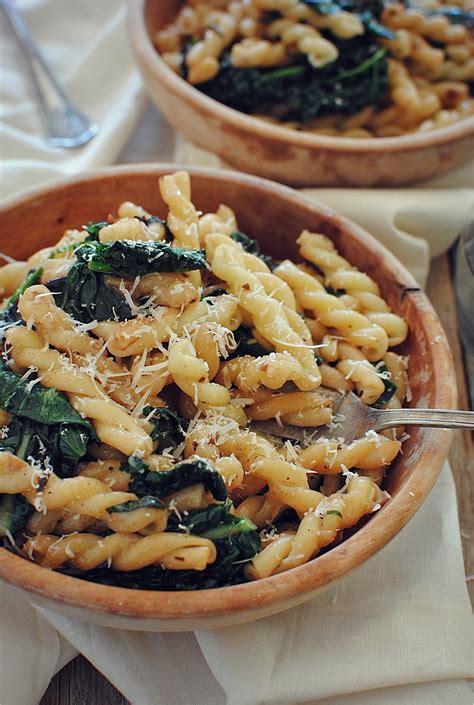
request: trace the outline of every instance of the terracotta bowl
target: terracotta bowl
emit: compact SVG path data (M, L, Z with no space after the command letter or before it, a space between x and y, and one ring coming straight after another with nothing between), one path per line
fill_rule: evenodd
M34 564L4 549L0 549L0 579L34 603L64 614L103 625L138 630L177 631L225 626L257 619L289 608L312 598L320 591L357 568L389 542L415 513L431 489L447 456L451 435L447 430L414 429L388 474L387 487L393 498L345 542L306 564L282 574L258 581L219 589L188 592L144 591L104 586L60 574ZM330 237L343 255L378 282L384 296L395 311L405 317L411 332L402 352L410 355L409 376L413 406L456 407L455 381L449 347L438 319L429 302L409 273L381 244L361 228L322 205L314 202L283 186L242 174L190 167L194 202L200 210L214 210L221 202L235 209L241 229L260 240L263 250L277 258L296 257L295 239L303 228L319 231ZM166 213L158 192L158 177L174 170L173 165L146 166L128 165L77 177L8 201L0 210L2 226L1 250L20 260L42 247L53 244L67 227L79 227L86 222L103 219L124 200L131 200L162 216Z
M391 138L369 139L339 138L295 131L272 125L230 108L208 97L174 73L161 58L151 42L155 32L169 22L182 4L182 0L129 0L129 34L132 46L149 95L173 127L197 145L219 155L226 163L241 170L294 186L394 186L440 175L470 160L474 155L474 117L464 119L456 124L429 132Z

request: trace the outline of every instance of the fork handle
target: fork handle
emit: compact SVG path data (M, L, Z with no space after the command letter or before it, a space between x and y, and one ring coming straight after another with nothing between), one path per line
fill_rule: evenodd
M20 13L11 0L1 0L1 6L11 26L17 41L22 50L27 61L28 67L37 96L43 120L49 136L52 130L50 116L50 110L57 109L58 105L66 106L69 102L67 98L41 53L25 21Z
M31 78L36 94L41 117L47 136L48 142L51 147L71 147L80 146L96 133L97 127L92 124L87 124L85 118L80 111L76 109L67 96L43 56L24 19L19 11L11 0L0 0L0 6L8 20L14 35L25 57Z
M405 426L412 425L428 427L457 428L464 428L474 430L474 412L459 410L403 408L401 409L390 409L381 411L375 420L374 430L382 430L399 426Z

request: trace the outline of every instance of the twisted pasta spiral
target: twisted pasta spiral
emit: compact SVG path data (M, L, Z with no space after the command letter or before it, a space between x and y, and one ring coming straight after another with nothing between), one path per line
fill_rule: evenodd
M145 533L160 532L166 528L168 513L166 509L141 508L122 514L109 514L108 510L129 501L137 500L136 494L111 489L109 485L98 479L84 476L61 479L51 472L45 475L10 453L0 452L0 492L7 494L22 493L30 503L37 507L37 514L31 518L29 528L37 532L54 530L58 522L62 519L77 515L76 524L82 530L97 520L103 521L111 530L129 533L145 531Z
M274 345L278 352L288 351L305 369L307 376L304 385L300 383L303 390L315 389L320 383L321 377L313 353L305 347L304 341L292 327L281 304L268 295L257 277L246 269L242 258L237 250L226 245L219 245L216 249L211 263L213 270L218 277L227 282L232 293L239 298L239 305L252 316L254 325L264 338Z
M254 579L266 577L276 573L283 572L306 562L334 540L340 530L354 525L363 516L373 511L375 507L383 501L383 497L378 487L369 478L357 477L350 480L344 493L323 498L313 511L307 511L294 535L283 535L252 559L251 564L246 570L247 577Z
M291 285L295 292L298 303L304 308L312 312L322 324L335 329L346 338L353 345L360 347L369 361L381 360L388 347L388 338L384 329L371 321L364 315L349 308L335 296L328 294L318 280L300 269L289 260L285 260L276 268L275 273Z
M60 537L48 535L38 535L25 542L24 553L42 565L51 568L57 568L65 564L71 565L83 571L90 570L108 561L113 568L119 571L129 571L138 570L150 565L159 564L168 569L175 570L191 569L201 571L216 559L216 548L212 541L195 535L169 532L163 532L143 537L135 534L116 533L103 537L85 533L81 533Z

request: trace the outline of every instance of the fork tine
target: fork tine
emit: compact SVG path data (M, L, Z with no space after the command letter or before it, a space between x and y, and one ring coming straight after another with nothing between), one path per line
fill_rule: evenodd
M354 393L349 392L344 395L330 390L321 390L335 402L333 422L328 425L317 427L300 427L282 424L274 420L260 421L252 421L250 425L251 429L271 435L277 438L308 442L316 441L322 438L331 439L343 439L347 445L357 438L363 436L370 426L369 417L371 409L361 402Z

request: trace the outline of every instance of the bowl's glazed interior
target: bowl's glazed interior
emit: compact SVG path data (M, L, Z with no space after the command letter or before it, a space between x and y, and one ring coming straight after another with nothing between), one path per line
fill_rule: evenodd
M257 582L212 590L179 593L130 590L91 583L49 571L0 548L0 578L23 592L29 599L59 611L98 623L136 629L180 630L232 624L258 618L297 604L357 567L391 540L417 510L435 482L449 449L450 433L444 430L414 428L387 476L386 487L393 498L351 537L325 554L296 569ZM211 211L222 202L235 210L240 228L260 241L262 250L276 258L296 257L295 239L303 228L323 233L331 238L342 255L376 280L390 306L407 320L411 332L401 351L409 357L409 381L412 397L410 406L454 408L456 400L452 362L446 338L434 311L412 277L390 253L362 229L325 208L282 186L237 173L190 168L194 202L201 211ZM165 216L165 209L158 192L158 177L176 169L173 165L156 166L126 166L86 175L8 202L2 209L1 251L22 260L41 247L53 244L67 228L79 227L90 221L105 219L123 200L132 200L156 215Z

